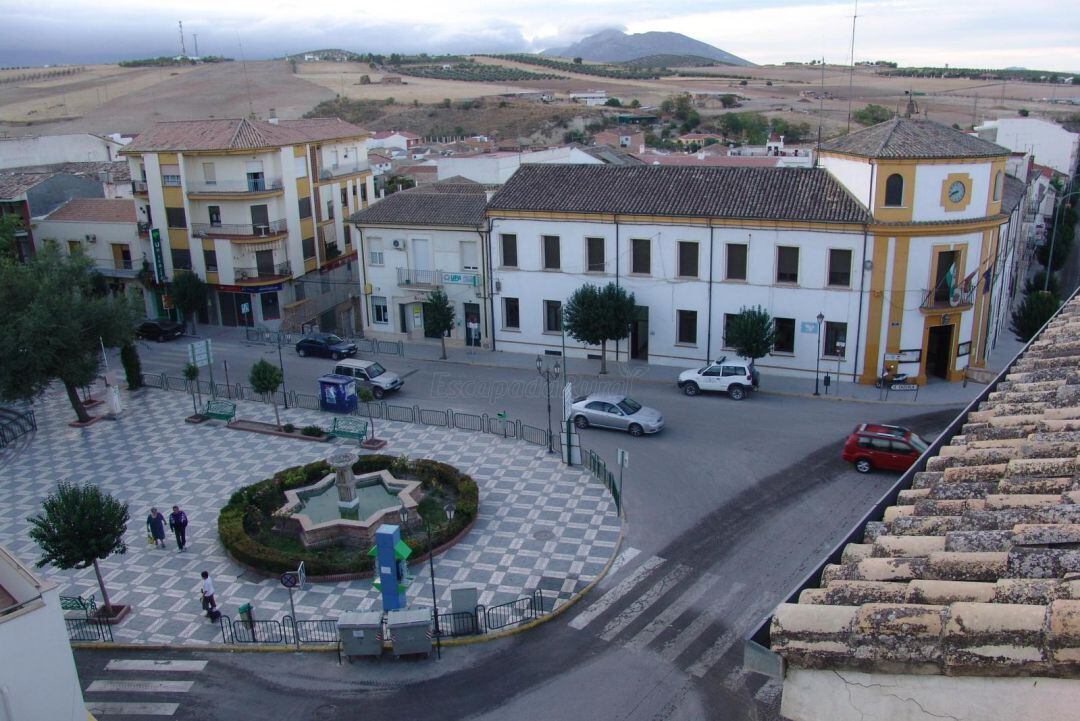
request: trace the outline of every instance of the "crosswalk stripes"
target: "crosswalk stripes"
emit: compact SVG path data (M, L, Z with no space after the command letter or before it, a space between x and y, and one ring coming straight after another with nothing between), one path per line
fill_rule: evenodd
M720 610L745 587L743 583L735 582L725 592L711 604L672 640L664 644L659 654L668 662L674 662L692 643L698 639L701 635L716 619L714 614Z
M646 590L625 609L607 624L599 635L604 640L610 642L623 630L659 600L662 596L679 583L693 570L685 565L679 564L658 581Z
M608 571L609 577L614 577L619 571L624 566L635 558L641 553L640 549L631 547L627 547L616 557Z
M569 625L577 630L581 630L625 596L640 582L656 568L664 563L664 559L655 556L648 559L629 576L598 599L584 611L573 619Z
M188 679L161 678L166 675L188 675L200 673L205 670L208 661L165 659L111 659L103 670L110 677L93 679L85 689L87 699L85 703L88 713L102 719L127 716L173 716L181 705L171 697L190 692L196 681ZM169 700L155 700L153 694L158 694ZM134 678L128 674L134 673L149 677ZM95 697L102 694L111 694L105 700ZM115 700L117 694L123 694L123 700Z
M647 625L624 644L627 648L641 650L654 640L676 620L702 598L712 585L720 581L719 577L710 573L704 573L690 588L669 605Z
M745 609L736 621L732 623L724 633L701 655L698 660L687 669L693 676L702 677L727 651L738 640L738 636L746 626L761 614L760 610L752 606Z

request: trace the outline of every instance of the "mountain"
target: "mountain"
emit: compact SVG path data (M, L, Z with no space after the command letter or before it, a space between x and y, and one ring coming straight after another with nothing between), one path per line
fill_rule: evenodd
M679 33L669 32L651 32L628 34L616 29L609 29L591 35L568 47L546 50L541 54L565 57L579 57L587 61L618 62L628 61L651 55L688 55L705 57L721 63L742 66L754 66L750 62L718 48Z

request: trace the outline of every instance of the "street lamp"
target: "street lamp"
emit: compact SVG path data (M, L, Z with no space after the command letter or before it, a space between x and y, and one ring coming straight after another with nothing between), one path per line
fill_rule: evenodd
M536 368L539 375L545 379L546 387L547 415L547 427L549 446L549 453L554 454L551 419L551 403L550 392L551 382L559 378L561 371L561 367L559 361L555 362L553 367L549 368L544 368L542 357L538 355L536 359Z
M277 340L277 347L279 358L279 369L282 375L282 389L285 410L289 408L285 380L285 374L283 366L282 349L282 345L281 341L282 333L280 330L276 332Z
M819 396L819 376L821 349L821 328L825 317L823 313L820 312L816 317L817 321L817 339L815 351L816 355L815 374L815 389L813 395L815 396Z
M433 561L433 542L428 521L418 511L417 515L426 534L429 560L429 574L431 578L431 586L434 620L434 629L436 638L437 656L441 660L441 634L439 626L439 619ZM399 510L400 517L403 529L408 527L409 513L407 508L403 503ZM447 503L443 509L448 522L453 520L455 509L454 503Z
M1059 230L1058 224L1060 211L1065 204L1065 200L1070 197L1080 194L1080 189L1063 195L1060 199L1054 213L1054 219L1051 234L1050 246L1044 283L1044 292L1048 292L1049 281L1053 271L1053 257L1054 243Z

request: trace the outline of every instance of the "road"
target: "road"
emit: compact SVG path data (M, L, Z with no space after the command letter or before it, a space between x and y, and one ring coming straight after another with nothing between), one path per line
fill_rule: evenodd
M741 670L741 640L832 547L895 479L888 474L859 475L837 458L842 439L859 420L903 421L928 437L936 434L959 410L907 408L759 394L739 403L722 396L683 397L673 385L630 380L628 391L642 403L662 409L668 425L660 435L639 438L591 428L583 432L583 444L613 461L616 448L628 449L631 458L624 485L626 504L625 536L617 568L567 613L528 633L495 642L447 649L442 661L363 661L339 667L333 655L77 652L84 689L91 679L118 677L105 669L108 660L128 657L202 659L209 662L187 693L159 695L176 706L177 719L291 718L295 719L418 718L435 713L450 719L758 719L775 714L776 686ZM408 374L403 392L388 402L489 413L504 411L533 425L546 426L543 390L534 371L385 358L386 367ZM288 386L306 392L334 362L286 354L284 361ZM277 348L221 341L214 354L234 368L247 368L260 357L277 362ZM177 373L185 358L185 344L178 342L143 349L145 371ZM469 393L450 392L450 379ZM106 693L87 698L128 698Z

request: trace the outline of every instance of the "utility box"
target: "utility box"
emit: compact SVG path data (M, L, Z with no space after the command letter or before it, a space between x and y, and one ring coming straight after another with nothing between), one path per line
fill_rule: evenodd
M357 407L357 393L355 379L348 376L333 374L327 374L318 379L319 386L320 408L324 411L340 413L352 413Z
M381 656L383 648L383 642L382 613L378 611L363 611L345 612L338 620L338 627L341 644L342 654L347 658L355 656Z
M470 585L457 585L451 587L450 591L451 595L451 612L455 614L462 613L475 613L478 602L478 590L476 586Z
M424 609L402 609L387 612L387 628L394 655L398 656L414 654L422 654L429 655L432 649L432 639L433 633L431 611Z

